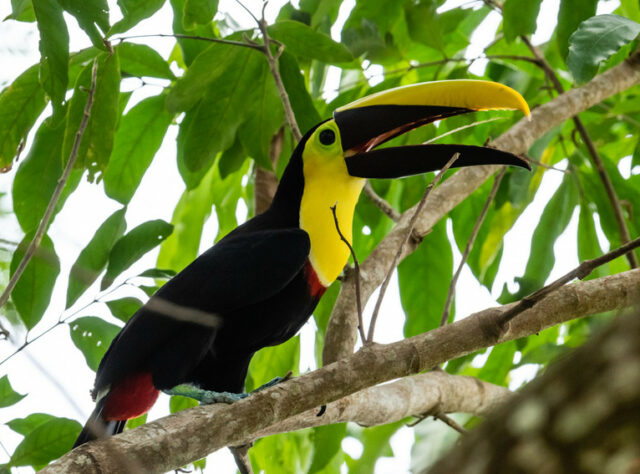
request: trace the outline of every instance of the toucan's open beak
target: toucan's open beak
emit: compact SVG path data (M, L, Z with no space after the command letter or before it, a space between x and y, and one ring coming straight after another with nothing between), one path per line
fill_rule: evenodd
M530 169L529 163L515 155L491 148L462 145L422 145L388 148L373 150L377 146L397 136L425 124L448 117L476 111L502 109L519 110L528 116L529 108L522 96L513 89L498 83L474 80L451 80L416 84L388 90L362 98L335 111L334 118L339 130L347 168L350 175L367 178L393 178L418 174L442 168L456 152L461 154L453 167L494 164L513 165Z

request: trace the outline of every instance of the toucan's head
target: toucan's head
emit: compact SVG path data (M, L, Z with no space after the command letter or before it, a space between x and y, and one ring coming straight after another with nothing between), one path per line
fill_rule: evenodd
M448 117L475 111L495 109L517 109L529 116L529 108L520 94L507 86L493 82L470 80L455 80L416 84L383 91L363 98L336 110L332 119L325 121L306 134L296 150L280 186L292 190L294 181L300 192L299 225L310 234L311 246L310 260L322 283L328 285L336 278L348 258L348 249L340 240L335 228L330 208L336 204L337 217L343 233L350 241L354 207L366 178L394 178L424 173L442 168L455 153L461 153L453 167L495 164L512 165L529 168L527 162L515 155L491 148L459 145L419 145L376 149L378 145L419 126ZM283 190L282 194L293 195Z

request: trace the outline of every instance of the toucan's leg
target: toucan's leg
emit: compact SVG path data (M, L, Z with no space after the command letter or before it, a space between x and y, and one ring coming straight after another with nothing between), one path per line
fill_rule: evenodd
M217 392L205 390L190 384L182 384L167 390L163 392L169 395L178 395L192 398L198 401L202 404L223 403L233 403L247 397L249 395L245 393Z

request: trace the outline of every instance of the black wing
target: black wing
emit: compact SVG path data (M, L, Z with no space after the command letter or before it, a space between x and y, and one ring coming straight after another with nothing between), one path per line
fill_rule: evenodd
M237 235L223 240L208 250L163 286L129 321L113 341L98 369L95 388L98 392L129 373L142 370L153 365L153 359L167 357L163 352L171 350L173 356L176 346L180 346L180 361L175 361L167 371L179 369L183 376L196 365L210 346L219 325L224 323L225 314L235 309L260 302L276 294L288 285L302 269L309 255L310 244L308 234L300 229L269 230ZM181 374L172 374L171 378L179 379Z

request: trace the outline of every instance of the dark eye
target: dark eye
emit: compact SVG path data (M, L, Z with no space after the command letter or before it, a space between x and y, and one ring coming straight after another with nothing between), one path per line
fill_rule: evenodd
M330 145L334 143L335 141L335 134L333 130L329 129L325 129L320 132L319 138L320 142L324 145Z

